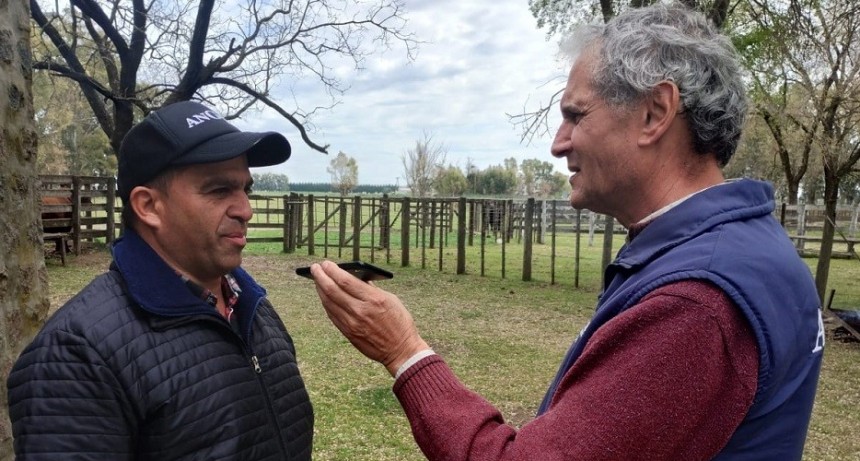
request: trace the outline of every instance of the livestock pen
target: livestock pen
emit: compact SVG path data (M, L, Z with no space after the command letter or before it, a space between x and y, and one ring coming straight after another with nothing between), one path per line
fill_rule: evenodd
M288 253L301 252L324 258L377 260L402 266L412 265L460 274L467 272L506 278L515 273L523 280L540 279L554 284L562 273L578 286L583 245L602 245L605 262L622 244L625 230L607 217L590 212L573 210L565 200L464 197L417 198L385 195L253 194L250 198L254 216L249 224L248 240L250 245ZM66 201L58 205L43 204L43 224L46 238L55 235L51 230L61 226L67 231L59 233L71 243L73 252L79 253L82 242L112 242L121 231L120 221L121 205L117 199L115 178L60 176L41 176L43 201L54 196ZM820 243L820 228L824 218L820 207L779 205L774 212L803 256L814 256ZM837 236L833 257L856 258L855 245L858 241L858 205L840 207L837 216Z

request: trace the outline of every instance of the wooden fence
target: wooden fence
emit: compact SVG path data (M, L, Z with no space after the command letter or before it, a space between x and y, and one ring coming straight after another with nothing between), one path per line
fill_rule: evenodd
M56 241L56 245L62 254L64 263L66 247L70 243L75 254L80 254L82 242L99 240L112 242L116 234L116 186L114 178L55 175L44 175L39 177L39 187L41 198L41 211L43 234L44 239Z
M801 255L809 257L816 257L818 253L822 239L821 234L826 219L824 206L799 204L795 205L782 204L777 210L780 221L794 242L796 247ZM837 206L834 242L837 249L832 256L836 258L850 258L857 257L855 245L860 243L858 221L860 217L860 203L853 206ZM810 243L816 245L812 248L806 247Z
M460 273L468 271L483 275L493 273L506 277L512 268L519 268L523 280L531 280L536 265L554 284L560 258L573 259L573 278L578 286L580 245L595 245L595 233L603 244L605 217L587 211L577 212L566 201L454 198L418 198L379 196L289 195L279 196L251 195L254 217L249 224L248 242L252 245L276 245L279 251L290 253L300 251L325 258L383 260L388 264L417 265ZM49 210L43 206L43 217L47 211L69 211L69 216L63 219L72 226L69 235L76 253L80 251L82 241L110 242L117 236L120 207L116 199L114 178L42 176L43 196L60 195L70 198L67 206ZM824 217L819 206L784 206L775 212L797 244L799 253L808 253L819 240ZM836 258L856 256L858 206L840 208L837 218ZM613 223L612 234L624 234L624 228Z

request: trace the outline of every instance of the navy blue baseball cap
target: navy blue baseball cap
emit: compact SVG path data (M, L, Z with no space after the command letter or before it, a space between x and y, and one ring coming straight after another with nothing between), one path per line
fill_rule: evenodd
M184 101L168 105L150 113L145 119L131 129L124 138L119 151L118 180L118 189L120 197L127 200L133 188L149 182L168 167L225 161L246 153L249 167L269 166L285 162L292 152L288 140L278 132L242 132L212 109L194 101Z

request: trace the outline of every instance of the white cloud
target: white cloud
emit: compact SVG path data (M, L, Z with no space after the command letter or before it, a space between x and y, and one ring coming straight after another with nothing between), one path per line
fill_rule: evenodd
M422 43L415 61L408 64L401 49L370 57L359 74L339 67L336 72L350 87L337 107L317 114L313 120L316 131L308 133L316 144L330 144L330 155L326 156L306 146L296 130L284 129L289 125L274 112L264 111L237 123L242 129L282 131L291 140L293 155L287 163L264 170L287 174L292 182L328 182L326 168L333 156L342 151L355 158L359 166L359 179L362 184L394 183L402 173L401 155L426 133L448 148L447 160L462 167L468 159L481 168L497 164L512 156L518 159L537 158L553 162L563 172L563 161L552 159L549 153L551 139L546 136L527 145L520 143L520 129L510 123L506 114L519 114L526 107L535 109L563 86L564 63L556 59L557 44L545 40L545 31L537 29L525 1L503 0L406 0L408 27ZM298 103L326 105L328 101L319 89L304 83L293 83ZM293 99L285 87L283 93L275 91L276 97ZM549 126L557 125L557 110L553 110Z

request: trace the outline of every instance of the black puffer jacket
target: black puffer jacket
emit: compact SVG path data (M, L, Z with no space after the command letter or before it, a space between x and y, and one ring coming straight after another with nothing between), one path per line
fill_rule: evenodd
M13 425L14 445L18 460L64 459L117 460L311 460L314 413L298 369L292 339L265 296L265 291L241 268L233 272L242 290L238 309L241 335L237 333L213 308L191 294L178 276L133 232L128 232L114 247L114 263L109 272L98 277L53 316L15 364L8 381L10 414Z

